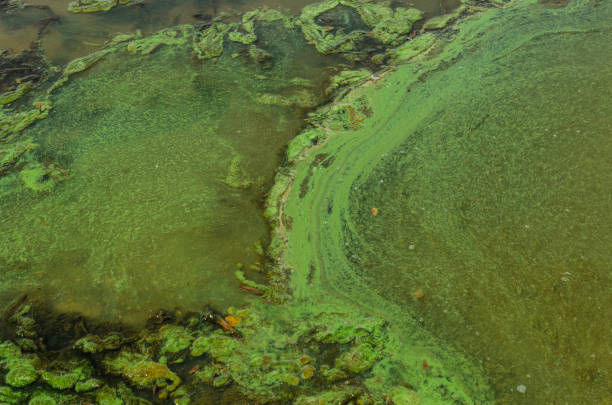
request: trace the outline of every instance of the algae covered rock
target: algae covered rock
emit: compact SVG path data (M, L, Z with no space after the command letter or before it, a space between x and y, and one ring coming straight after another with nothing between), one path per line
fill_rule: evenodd
M118 334L111 334L104 337L102 337L95 335L89 335L82 338L76 341L73 347L78 350L84 353L98 353L109 350L115 350L122 346L123 341L122 337Z
M93 368L87 360L71 360L66 362L62 361L56 361L51 364L48 370L44 370L40 373L42 381L46 382L50 387L59 390L66 390L72 388L79 381L87 380L93 373Z
M8 385L19 388L27 386L35 382L38 378L38 374L36 368L32 362L25 361L21 362L10 365L9 371L5 377L5 381Z
M147 357L141 354L123 351L115 357L108 356L104 359L103 363L108 373L119 375L125 378L131 383L140 388L150 388L155 385L159 387L167 387L167 391L173 391L181 383L181 379L165 365L152 361Z
M84 381L80 381L75 384L74 388L75 392L79 393L91 391L104 385L103 381L95 378L91 378Z
M30 385L38 379L37 366L40 360L34 355L23 355L20 348L11 342L5 342L0 345L0 365L9 370L5 376L5 381L9 386L20 388Z
M28 396L28 394L23 392L14 390L9 387L5 386L0 386L0 404L19 404L24 402Z
M34 394L30 400L29 399L28 405L56 405L57 401L51 396L47 394L43 393L37 393L39 394Z

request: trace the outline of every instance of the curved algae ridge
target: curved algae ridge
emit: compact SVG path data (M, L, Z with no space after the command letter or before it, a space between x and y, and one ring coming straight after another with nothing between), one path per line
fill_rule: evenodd
M395 60L410 62L383 74L377 75L313 114L310 126L289 145L289 165L279 172L276 184L270 193L267 213L274 227L271 253L278 258L276 288L291 292L293 299L289 307L310 306L333 312L335 308L369 314L386 320L390 323L389 355L376 365L371 378L365 383L374 391L391 392L398 375L418 393L422 403L446 403L453 398L463 403L491 403L494 399L482 369L453 347L432 337L404 310L373 291L347 256L346 234L358 234L351 218L349 196L364 175L370 176L383 156L398 147L410 132L432 116L436 103L448 93L439 88L426 99L409 103L413 109L409 117L398 117L402 104L410 102L410 88L423 86L425 93L428 76L451 68L464 58L479 57L485 62L506 56L533 40L561 33L581 33L607 29L603 26L591 26L581 19L581 9L604 5L600 1L577 1L562 9L548 9L534 0L517 0L503 7L489 9L480 13L464 13L454 26L436 35L427 33L414 45L408 43L403 47L407 56L402 58L397 49L389 52ZM525 29L528 19L534 14L543 20L542 24ZM420 367L432 365L438 379L432 378Z

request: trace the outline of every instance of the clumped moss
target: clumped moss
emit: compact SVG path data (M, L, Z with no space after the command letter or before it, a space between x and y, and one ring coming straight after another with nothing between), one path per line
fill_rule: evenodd
M73 388L77 382L82 382L88 380L92 375L93 369L90 363L86 360L77 361L76 359L68 362L58 361L51 364L48 370L43 370L41 373L41 380L48 384L52 388L58 390L65 390Z
M160 354L163 355L167 353L170 354L176 354L188 348L193 340L194 340L193 333L184 327L177 325L164 325L159 330L158 335L162 345L161 344Z
M27 386L35 382L38 378L37 366L40 365L40 359L35 355L23 354L20 348L12 342L7 341L0 344L0 365L8 371L5 376L5 383L13 387L19 388Z
M154 385L160 387L166 387L168 391L173 391L181 383L181 379L165 365L153 361L145 355L126 351L121 351L118 355L114 356L109 355L104 359L103 363L106 369L109 373L119 375L125 378L131 383L140 388L152 388Z
M52 396L45 393L38 393L33 395L31 399L29 400L28 405L55 405L58 403L57 402Z
M84 353L99 353L104 351L113 350L120 348L124 340L119 334L113 334L115 333L102 337L95 335L90 335L83 337L76 341L73 347L78 350Z
M198 34L194 38L194 50L198 58L204 60L219 57L223 52L224 37L231 27L226 24L222 23L215 23Z
M297 23L301 28L305 38L321 52L327 54L349 52L355 50L358 43L369 37L376 39L383 45L390 46L396 46L404 42L412 29L413 23L423 18L423 13L417 9L391 8L389 3L364 0L327 0L322 2L309 5L303 8ZM365 30L359 27L346 27L346 29L319 24L318 19L323 15L334 11L342 12L341 7L352 9L356 12L367 29Z
M9 387L5 386L0 386L0 403L9 404L19 404L25 402L29 394L23 392L14 390Z

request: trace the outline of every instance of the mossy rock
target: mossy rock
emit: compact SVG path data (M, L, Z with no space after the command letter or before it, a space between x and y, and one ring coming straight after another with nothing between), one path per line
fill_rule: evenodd
M13 390L9 387L5 386L0 386L0 404L19 404L24 403L28 396L28 394L23 392Z
M76 341L73 347L81 352L90 354L95 353L99 353L105 351L111 350L115 350L121 347L123 340L121 336L117 334L111 334L102 338L95 335L86 336Z
M79 393L91 391L100 387L104 385L103 381L95 378L91 378L89 379L84 381L80 381L76 383L74 388L75 392Z
M39 394L34 394L30 400L29 399L28 405L56 405L57 401L51 396L47 394L43 393L37 393Z
M41 379L51 387L57 390L67 390L73 387L79 381L84 381L90 378L93 372L93 369L87 360L74 361L62 362L54 362L51 366L51 370L45 370L40 373Z
M6 374L5 379L6 384L18 388L24 387L30 385L38 379L38 374L33 362L27 361L20 361L9 365L9 372Z

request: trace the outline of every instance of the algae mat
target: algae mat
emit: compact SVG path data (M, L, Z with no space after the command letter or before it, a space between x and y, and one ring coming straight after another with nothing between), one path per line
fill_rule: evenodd
M611 152L612 40L612 4L601 1L577 1L557 10L532 1L516 1L513 5L469 17L437 40L429 51L378 81L369 82L323 112L315 130L328 135L328 141L295 160L293 185L281 205L279 231L286 232L288 247L280 262L293 270L291 286L297 299L312 302L335 300L352 302L364 311L385 317L395 326L400 343L410 344L411 333L420 325L480 362L495 388L497 403L510 404L610 403L610 331L606 322L612 317L610 297L612 182ZM421 363L405 349L399 349L415 366Z
M21 291L41 290L60 311L75 311L98 318L140 322L158 308L180 306L196 308L211 301L222 307L243 302L233 272L237 262L248 268L262 260L261 244L265 245L267 226L261 215L261 203L287 140L300 129L305 108L322 99L321 85L327 74L322 70L334 58L324 60L297 35L273 23L259 29L260 45L269 51L266 63L257 64L242 44L227 43L225 53L215 61L201 61L193 57L191 37L181 37L181 29L171 29L160 35L173 45L159 46L152 54L140 54L123 47L108 54L88 71L79 74L53 93L51 114L19 136L30 156L19 168L0 179L1 236L0 243L1 295L9 298ZM251 269L250 276L257 278L257 272Z

